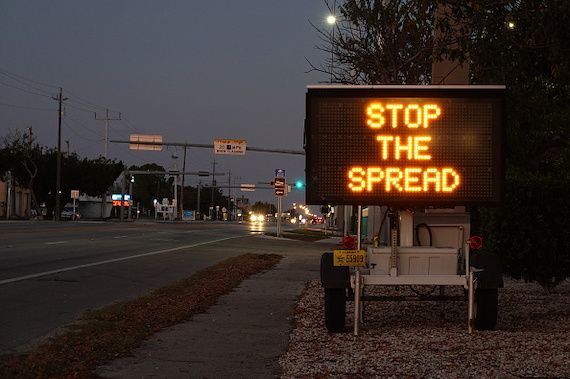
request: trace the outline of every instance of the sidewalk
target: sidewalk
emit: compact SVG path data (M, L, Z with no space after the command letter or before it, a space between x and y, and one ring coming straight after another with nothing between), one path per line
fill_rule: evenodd
M246 280L233 292L222 297L217 304L210 308L206 313L195 316L189 321L158 333L133 353L133 357L117 360L108 365L98 368L97 374L105 378L215 378L220 377L231 378L279 377L280 370L277 360L286 350L290 331L293 307L303 290L306 282L319 276L319 263L320 254L308 254L287 254L275 269L254 276Z

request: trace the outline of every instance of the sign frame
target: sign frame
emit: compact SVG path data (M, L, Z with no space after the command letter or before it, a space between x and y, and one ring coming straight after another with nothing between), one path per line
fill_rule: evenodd
M364 205L425 206L441 206L487 204L495 204L501 201L504 189L505 153L505 85L392 85L372 86L347 85L307 85L306 102L305 135L306 167L306 204ZM347 163L349 159L343 153L347 148L336 149L332 145L330 149L325 149L319 140L323 137L318 130L323 125L316 125L319 118L317 111L319 104L329 101L344 105L359 102L363 104L377 99L380 101L397 99L399 101L431 99L444 101L448 104L459 104L478 101L484 104L492 104L491 119L491 126L487 126L491 147L490 159L492 167L488 180L493 186L485 187L492 195L475 199L470 188L464 190L466 196L435 196L428 194L399 195L372 193L350 193L344 189L335 194L327 193L324 180L348 179L332 175L326 177L318 162L329 162L336 158L339 162L337 166L348 166L355 163ZM371 132L366 124L353 124L346 120L333 121L343 128L363 128L354 133L347 133L347 135L360 137ZM335 185L340 186L340 182L334 182ZM440 135L447 136L442 131ZM453 127L459 127L453 123Z

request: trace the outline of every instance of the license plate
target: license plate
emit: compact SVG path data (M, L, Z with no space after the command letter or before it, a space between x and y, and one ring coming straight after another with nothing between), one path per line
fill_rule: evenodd
M366 250L333 250L333 266L365 266L366 260Z

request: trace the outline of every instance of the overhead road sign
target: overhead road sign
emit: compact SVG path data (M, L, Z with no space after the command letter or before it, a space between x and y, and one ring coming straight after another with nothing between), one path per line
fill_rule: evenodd
M364 205L382 204L387 205L459 205L493 203L500 201L503 190L504 166L503 146L504 142L504 86L309 86L307 94L306 127L306 197L308 205L326 203Z
M255 184L241 184L240 186L240 190L243 192L254 192L256 188Z
M166 142L147 142L139 141L138 144L143 145L157 145L162 146L185 147L206 148L211 149L215 148L213 144L202 144L188 143ZM256 147L252 147L248 146L246 151L258 152L273 153L282 154L305 155L305 151L301 150L287 149L277 149ZM122 143L131 144L131 141L123 140L111 140L108 142L115 143Z
M207 171L191 172L170 171L146 170L127 170L126 172L127 174L140 175L184 175L207 176L212 176L213 174ZM225 176L225 173L215 173L215 176Z
M246 144L247 146L246 140L228 139L214 139L214 153L221 155L245 155L246 149Z
M131 134L129 140L129 149L133 150L162 151L162 141L163 143L162 135L153 135L135 134Z

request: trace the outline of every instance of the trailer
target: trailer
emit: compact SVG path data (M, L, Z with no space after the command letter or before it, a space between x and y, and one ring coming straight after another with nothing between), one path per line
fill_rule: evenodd
M467 324L469 333L476 329L495 329L498 308L498 290L502 285L502 275L498 257L477 250L481 245L481 237L472 234L470 206L498 204L502 197L504 174L504 86L367 86L321 85L308 87L305 127L307 184L306 188L307 204L355 205L358 228L354 244L322 254L320 269L325 301L325 325L332 332L344 332L347 300L354 303L354 334L358 335L364 302L375 300L398 300L365 296L365 289L370 286L432 286L430 293L418 293L417 300L466 300L468 304ZM386 222L377 237L384 244L363 246L361 228L362 206L380 205ZM464 287L465 297L454 298L444 294L447 286Z

